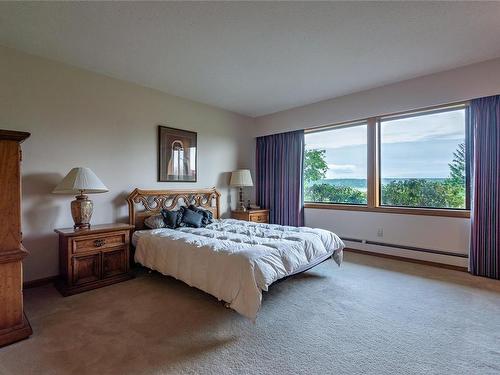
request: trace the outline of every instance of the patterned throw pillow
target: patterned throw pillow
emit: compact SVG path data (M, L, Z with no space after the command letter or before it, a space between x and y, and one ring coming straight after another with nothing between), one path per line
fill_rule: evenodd
M183 219L184 213L187 208L183 206L181 206L177 212L177 221L176 225L177 227L181 227L185 226Z
M148 228L153 229L157 229L166 227L163 218L164 217L160 214L156 214L158 215L154 215L150 216L144 220L144 223Z
M163 215L163 220L166 228L175 229L178 227L178 211L172 210L168 210L162 209L161 212L162 217Z
M184 210L183 214L182 221L185 225L185 226L198 228L202 227L202 225L203 215L188 208Z
M209 224L213 223L213 214L211 211L200 208L193 205L191 205L187 208L193 211L203 215L202 224L203 228L204 227Z

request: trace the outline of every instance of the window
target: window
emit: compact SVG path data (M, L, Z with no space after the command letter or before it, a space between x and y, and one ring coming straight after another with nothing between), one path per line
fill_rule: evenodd
M319 131L308 132L305 136L304 181L304 197L306 202L319 202L363 205L367 204L367 123L363 122Z
M463 103L407 113L369 118L363 121L306 130L304 166L304 198L306 207L351 210L460 217L469 217L469 209L468 122L468 103Z
M380 204L386 206L461 209L465 209L467 205L466 198L465 138L466 130L466 107L461 107L420 113L410 115L381 118L380 123Z

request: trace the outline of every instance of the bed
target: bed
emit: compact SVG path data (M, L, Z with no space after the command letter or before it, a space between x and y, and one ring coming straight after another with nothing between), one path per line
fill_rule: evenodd
M134 260L143 266L180 280L212 295L239 313L255 321L261 305L262 291L267 291L270 285L279 280L307 270L331 258L340 266L342 259L343 242L332 232L320 229L304 227L293 227L249 222L231 219L220 219L220 195L215 188L196 190L145 190L135 189L128 197L130 224L136 226L131 241L135 248ZM203 228L147 229L143 221L148 217L157 214L163 209L172 210L191 204L212 212L215 221Z

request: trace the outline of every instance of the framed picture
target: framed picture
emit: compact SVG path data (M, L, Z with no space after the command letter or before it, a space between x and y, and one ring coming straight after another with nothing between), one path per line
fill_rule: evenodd
M197 182L197 133L189 131L162 126L158 126L158 182Z

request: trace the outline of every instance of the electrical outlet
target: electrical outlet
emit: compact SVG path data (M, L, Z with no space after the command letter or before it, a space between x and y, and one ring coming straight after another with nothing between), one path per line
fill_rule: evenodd
M378 228L377 233L377 237L383 237L383 228Z

